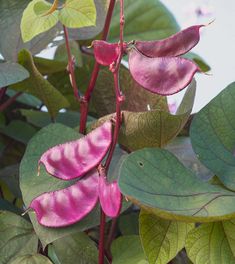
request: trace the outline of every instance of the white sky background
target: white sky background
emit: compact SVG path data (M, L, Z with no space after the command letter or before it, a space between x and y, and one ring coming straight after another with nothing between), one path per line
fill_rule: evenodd
M163 3L172 11L181 27L184 28L196 24L207 23L215 19L215 22L202 30L201 39L198 45L192 50L194 51L205 59L212 68L211 72L212 76L209 76L201 74L196 74L196 79L198 84L197 89L197 93L195 103L193 110L194 112L199 110L209 102L214 97L229 84L235 81L235 0L162 0ZM197 16L195 11L197 8L201 8L205 14L204 16ZM176 95L175 98L180 98L180 95Z

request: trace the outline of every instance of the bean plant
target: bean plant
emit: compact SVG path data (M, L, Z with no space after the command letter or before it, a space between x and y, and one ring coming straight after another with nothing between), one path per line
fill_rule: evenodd
M230 84L198 113L192 114L196 88L197 74L206 74L211 68L201 57L191 51L203 38L200 33L211 28L206 25L193 25L181 30L171 12L159 0L67 0L63 1L27 0L0 0L0 53L2 57L0 64L0 162L0 263L38 263L70 264L74 263L153 264L230 264L235 263L235 211L233 203L235 199L235 164L234 151L235 139L234 132L235 110L233 100L235 96L235 83ZM168 104L167 97L184 90L184 95L177 109ZM47 52L47 47L54 47L54 59L43 58L41 52ZM206 92L212 92L212 86Z

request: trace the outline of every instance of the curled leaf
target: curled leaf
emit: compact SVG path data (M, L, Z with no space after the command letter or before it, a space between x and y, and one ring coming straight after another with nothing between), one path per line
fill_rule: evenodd
M98 63L102 65L107 66L113 63L113 62L117 60L119 51L119 48L117 43L109 43L105 41L99 40L95 40L94 42L93 40L94 52L95 58Z
M99 187L98 185L99 197L101 206L106 215L110 217L116 217L119 215L121 207L121 193L120 191L116 180L110 183L108 183L106 178L105 175L101 174L99 178Z
M67 226L75 223L85 217L95 206L98 200L98 185L99 175L97 171L93 170L84 178L80 180L76 183L70 187L52 192L45 193L35 198L31 203L29 207L35 210L38 222L43 226L52 227L58 227Z
M166 57L164 56L171 57L178 56L186 53L190 50L198 43L200 39L200 35L199 32L200 28L204 26L205 25L196 25L185 29L173 35L168 38L162 40L152 41L137 41L135 42L135 46L140 52L146 56L151 57Z
M150 58L145 56L139 52L135 49L131 49L129 52L129 65L132 76L140 85L151 92L156 93L162 95L169 95L174 94L180 91L186 87L192 80L195 73L200 70L194 63L189 60L183 58L175 57L168 57Z
M54 176L63 180L71 180L82 176L89 171L99 164L106 154L111 144L112 140L112 125L110 121L109 121L104 123L104 124L88 134L88 135L80 139L55 146L51 148L42 155L39 161L39 165L43 163L48 173Z

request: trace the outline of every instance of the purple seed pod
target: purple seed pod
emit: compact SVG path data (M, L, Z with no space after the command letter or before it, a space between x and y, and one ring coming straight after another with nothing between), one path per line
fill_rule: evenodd
M162 95L171 95L176 93L180 91L184 88L191 82L193 77L196 72L200 70L197 65L190 60L178 57L168 57L150 58L145 56L138 51L133 47L129 52L129 67L132 77L143 87L151 92L156 93Z
M37 219L40 224L44 226L51 227L60 227L67 226L73 224L77 222L86 216L95 206L98 200L98 187L99 175L96 169L93 170L86 176L70 187L52 192L44 193L33 200L28 208L32 208L36 213Z
M117 43L109 43L105 41L99 40L95 40L94 42L93 40L94 53L96 61L100 64L104 66L108 66L110 65L117 60L119 53L119 47Z
M135 47L143 54L148 57L172 57L181 55L186 53L192 49L199 41L200 40L200 36L199 31L201 27L204 27L204 25L196 25L185 29L173 35L168 38L162 40L152 41L135 41Z
M39 161L39 165L42 163L45 167L47 172L52 175L63 180L71 180L82 176L95 167L100 163L105 156L111 144L112 140L112 125L110 121L108 121L101 126L91 132L86 136L77 140L58 145L51 148L44 153L41 157Z
M98 188L100 203L103 210L106 215L113 218L118 216L120 212L121 208L121 204L122 196L120 190L118 186L117 181L114 181L110 183L108 183L106 178L105 175L101 174L99 178L99 183Z

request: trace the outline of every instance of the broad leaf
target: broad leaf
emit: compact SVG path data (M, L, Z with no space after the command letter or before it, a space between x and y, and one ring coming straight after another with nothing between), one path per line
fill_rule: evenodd
M5 36L0 39L0 52L6 60L17 61L18 52L24 48L30 50L32 54L37 54L49 44L57 34L58 29L54 27L54 28L45 33L40 34L40 36L36 37L31 41L24 44L21 37L21 33L20 26L22 14L27 5L32 1L28 0L22 0L18 1L12 0L8 0L6 1L0 1L0 31L2 36Z
M235 110L234 106L235 90L235 83L232 83L216 97L196 115L191 126L190 134L193 148L201 162L216 174L227 188L235 190L235 159L234 155L235 137L235 129L233 124L235 123Z
M162 39L171 35L180 30L175 19L168 9L159 1L151 0L146 1L138 0L124 0L125 20L125 31L124 29L125 40L128 41L141 39L142 40L149 40ZM112 21L111 26L110 32L109 39L113 41L118 42L119 38L120 16L119 8L119 4L117 4L115 10Z
M30 53L26 50L22 50L19 54L19 63L25 67L30 73L30 77L26 80L20 83L14 85L11 87L15 90L23 92L27 92L39 98L46 106L52 118L56 116L58 111L63 108L68 107L68 102L59 91L52 86L48 81L44 79L35 66L33 59Z
M33 264L31 263L36 264L52 264L52 262L46 257L40 254L32 254L34 255L29 254L28 255L20 256L15 259L10 263L13 264Z
M37 237L34 232L31 224L27 221L21 217L15 214L5 211L0 211L0 249L1 263L5 264L6 263L10 263L16 257L20 255L36 253L37 251L38 241Z
M60 22L67 27L72 28L80 28L90 26L95 26L96 20L96 9L95 4L93 0L66 0L66 1L62 9L60 10L59 17Z
M0 63L0 88L5 87L18 82L22 81L30 76L27 70L25 69L20 65L16 63L4 62L6 63Z
M47 75L62 71L66 69L67 65L67 61L63 61L47 59L39 57L34 57L33 60L35 64L35 65L39 72L43 75Z
M77 263L79 259L79 263L88 264L95 264L97 263L98 255L98 251L96 246L94 242L84 233L75 233L73 234L57 240L53 243L53 247L57 256L59 261L62 263Z
M56 9L53 13L47 12L51 9L52 5L44 0L34 0L29 3L29 4L25 10L24 10L21 22L21 30L23 41L25 42L29 41L36 36L48 30L56 25L58 21L58 17L59 11L57 10Z
M112 258L112 263L115 264L148 264L148 262L145 257L141 244L141 242L139 236L131 235L133 236L122 236L117 239L113 241L111 249L113 260Z
M140 228L140 235L142 242L143 247L146 255L150 264L166 264L172 260L176 256L179 251L183 249L185 245L185 241L188 231L193 228L193 224L188 224L183 222L171 221L164 220L160 218L153 214L146 212L142 209L139 220Z
M224 222L218 222L214 223L204 224L197 228L192 230L188 235L186 242L186 248L187 254L194 264L202 264L206 263L221 264L235 264L235 255L234 232L234 221L226 221Z
M135 203L149 211L161 217L172 220L183 220L195 222L204 222L228 219L235 217L235 212L233 204L235 200L235 193L227 190L219 186L215 186L202 181L195 176L192 171L186 168L169 152L161 149L150 148L137 151L127 156L124 160L121 166L119 176L119 186L122 193Z
M120 216L118 222L119 228L123 236L124 235L139 235L139 214L138 212L132 212L134 213L125 214Z

